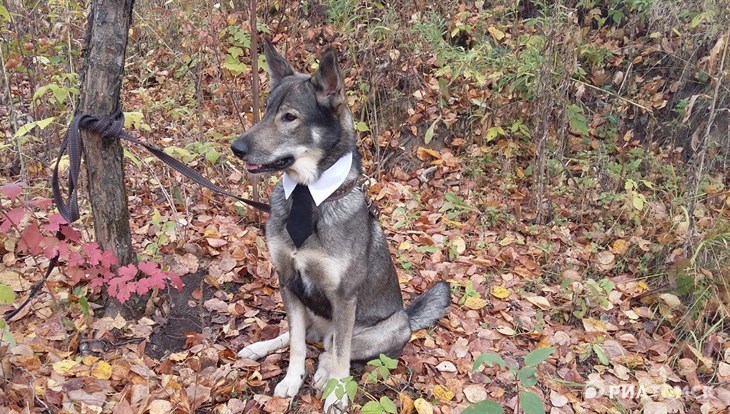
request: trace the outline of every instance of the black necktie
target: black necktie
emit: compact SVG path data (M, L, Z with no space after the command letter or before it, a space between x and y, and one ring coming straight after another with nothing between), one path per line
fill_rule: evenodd
M314 201L307 186L297 184L292 193L292 205L289 216L287 220L286 228L296 247L300 247L304 242L314 231L313 216Z

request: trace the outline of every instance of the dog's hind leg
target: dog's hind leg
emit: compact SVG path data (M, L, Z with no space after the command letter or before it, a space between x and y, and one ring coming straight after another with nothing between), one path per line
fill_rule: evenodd
M400 355L403 348L409 340L411 336L411 331L408 320L408 316L404 311L400 311L372 326L366 327L355 327L352 340L351 355L351 360L365 362L378 358L381 353L391 357L396 358Z
M289 346L290 342L290 336L289 332L286 332L273 339L267 340L254 343L242 349L237 355L240 358L255 360L261 359L265 357L269 354L279 349Z

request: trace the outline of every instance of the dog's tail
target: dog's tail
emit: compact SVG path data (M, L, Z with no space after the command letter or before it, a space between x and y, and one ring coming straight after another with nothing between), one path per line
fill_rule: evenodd
M450 303L450 287L448 283L444 281L439 281L431 288L413 300L405 310L409 318L409 324L412 332L430 326L444 314Z

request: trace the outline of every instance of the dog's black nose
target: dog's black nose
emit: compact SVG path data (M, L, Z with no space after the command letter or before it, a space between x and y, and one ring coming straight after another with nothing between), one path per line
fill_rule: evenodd
M231 146L231 148L235 156L242 159L247 155L249 151L248 144L242 139L237 139Z

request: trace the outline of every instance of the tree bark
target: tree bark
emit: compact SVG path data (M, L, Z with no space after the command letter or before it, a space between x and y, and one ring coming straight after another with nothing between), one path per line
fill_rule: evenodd
M132 11L134 0L92 0L86 35L85 63L81 71L81 84L79 102L77 112L101 117L111 114L118 108L121 86L124 73L124 66L129 27L131 23ZM96 239L102 248L112 250L117 257L119 267L133 262L135 258L132 248L129 214L124 180L123 159L123 151L118 138L103 138L97 134L82 131L82 135L87 173L89 198L93 215ZM121 309L118 302L112 300L107 308L107 314L117 314Z

